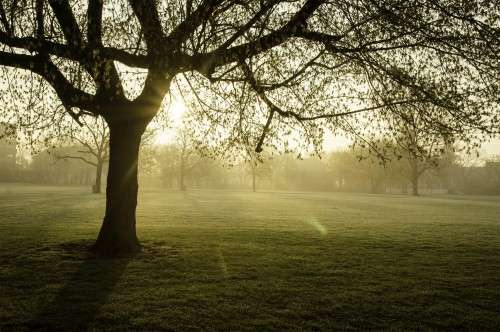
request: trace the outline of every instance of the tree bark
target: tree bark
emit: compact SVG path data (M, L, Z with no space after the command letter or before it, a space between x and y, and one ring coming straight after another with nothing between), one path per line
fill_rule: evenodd
M147 124L142 121L130 120L131 121L110 122L110 151L106 195L106 209L104 219L96 242L93 248L94 252L100 256L121 256L139 252L141 248L136 232L136 211L138 188L138 157L141 138Z

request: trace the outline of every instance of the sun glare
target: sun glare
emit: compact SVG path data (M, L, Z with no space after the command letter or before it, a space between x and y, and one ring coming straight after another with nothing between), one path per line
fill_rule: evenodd
M167 110L169 124L168 128L161 130L156 136L155 143L158 145L164 145L173 143L176 139L176 132L182 124L183 118L187 112L187 108L181 99L173 96L172 100Z
M170 120L173 127L177 127L181 125L184 114L187 112L187 108L183 102L183 101L175 97L173 97L168 109L167 112L169 115Z

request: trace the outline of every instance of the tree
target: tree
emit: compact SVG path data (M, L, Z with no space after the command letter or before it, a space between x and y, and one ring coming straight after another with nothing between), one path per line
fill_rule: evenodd
M105 121L101 118L94 118L86 122L84 127L80 130L75 132L72 130L69 138L72 142L79 144L79 149L70 153L55 155L59 159L74 159L79 160L95 168L95 181L92 187L92 192L97 194L101 193L101 182L104 165L108 160L109 131Z
M159 175L161 179L163 185L167 187L172 188L177 184L179 167L178 166L178 151L177 147L173 144L169 144L165 145L162 145L157 148L155 152L155 157L158 161L159 169Z
M143 1L59 0L11 1L0 2L0 65L27 71L37 75L50 85L66 112L78 121L80 115L90 113L104 118L110 129L110 149L105 216L94 249L98 254L113 255L139 251L140 245L136 234L137 164L141 137L147 125L158 112L174 81L201 105L197 123L200 135L209 133L213 144L230 153L226 147L252 143L259 153L266 145L298 135L287 134L291 128L299 128L307 144L318 145L324 126L330 126L352 132L350 119L357 115L375 118L389 106L416 101L437 105L450 125L463 122L485 131L491 131L492 114L481 110L493 110L498 80L498 28L495 24L499 12L488 1L478 5L448 0L376 1L366 0L355 2L314 0L292 1L269 0L265 1ZM77 78L67 74L66 67L77 67ZM392 92L391 98L380 98L380 88ZM18 70L8 70L9 75L20 75ZM209 91L218 91L218 97Z
M189 133L182 126L177 132L175 138L175 142L171 144L162 147L157 157L160 159L160 169L164 183L171 185L176 180L178 187L181 191L185 191L187 188L185 182L186 178L193 173L196 167L202 163L203 159L194 146Z
M179 190L186 191L185 180L186 176L193 172L194 168L202 161L202 158L193 146L193 143L188 132L187 132L181 128L178 132L177 146L179 153Z
M330 153L326 163L329 170L330 174L333 179L335 189L339 191L345 191L347 186L352 186L352 184L349 184L349 180L353 178L353 174L358 168L356 164L356 159L354 153L351 151L346 150L344 151L338 151Z
M384 185L390 177L389 163L385 159L381 159L376 155L368 153L367 149L362 149L352 145L348 150L331 153L327 162L327 165L339 190L366 190L372 193L382 193L384 190ZM377 152L384 143L385 143L378 142L373 143L377 146Z
M403 173L411 183L412 187L412 193L415 197L419 195L419 180L424 173L431 169L438 169L440 161L446 152L451 150L454 141L459 134L442 127L435 128L430 126L417 107L408 107L395 118L392 144L395 148L393 152L394 159L402 159L407 163L407 167L402 167Z
M258 177L260 179L272 177L272 168L270 164L271 160L270 156L262 155L252 151L247 151L247 155L245 159L245 163L247 170L251 177L252 181L252 191L256 193L256 183Z
M58 156L65 155L76 154L80 147L70 146L57 146L39 152L31 156L31 160L27 167L27 178L30 182L63 185L91 185L94 181L95 167L77 160L71 159L60 160Z
M16 164L17 145L15 127L0 122L0 172L11 171L15 168Z
M443 154L439 160L437 169L436 170L437 175L441 181L444 185L446 189L449 194L456 194L459 187L459 183L463 180L463 167L461 164L460 156L453 151L448 150Z
M104 168L109 160L109 129L106 123L102 117L89 117L87 116L81 128L69 127L66 135L60 134L58 143L63 146L69 143L76 143L79 149L55 151L55 155L58 160L67 159L72 159L79 160L95 168L95 180L92 186L92 192L96 194L100 194L102 189L101 181ZM153 138L156 132L156 128L148 128L143 135L141 149L144 150L147 146L152 144Z

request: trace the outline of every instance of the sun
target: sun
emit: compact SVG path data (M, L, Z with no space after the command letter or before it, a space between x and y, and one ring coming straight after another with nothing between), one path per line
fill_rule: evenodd
M158 133L155 135L154 144L157 145L166 145L173 142L173 137L172 133L168 130L162 130L162 131Z
M170 104L167 108L167 112L169 119L169 128L164 129L160 131L156 135L154 141L156 145L166 145L175 142L176 138L176 132L182 124L183 119L188 110L184 103L180 98L173 96L172 100Z
M187 112L187 108L183 102L183 101L178 98L174 97L173 97L171 102L167 110L167 112L169 115L171 123L173 127L177 127L181 125L184 116Z

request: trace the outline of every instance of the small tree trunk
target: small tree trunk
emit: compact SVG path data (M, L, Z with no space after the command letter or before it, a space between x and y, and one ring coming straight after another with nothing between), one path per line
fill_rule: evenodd
M132 121L128 122L109 123L110 131L110 150L106 197L106 209L103 223L92 251L101 256L119 256L139 252L141 248L136 233L136 211L138 188L138 156L141 137L145 129L146 124L141 121Z
M180 178L180 189L181 191L185 191L186 189L184 182L184 173L185 172L181 171Z
M412 187L412 192L413 196L418 196L419 194L418 187L419 181L419 177L418 170L415 166L415 168L412 168L412 175L411 179Z
M256 192L256 175L255 168L252 168L252 186L253 192Z
M100 194L101 192L101 182L102 176L103 164L102 160L98 159L96 168L95 181L92 192L96 194Z
M179 181L180 189L181 191L185 191L186 189L184 182L185 171L184 156L181 156L180 168Z

